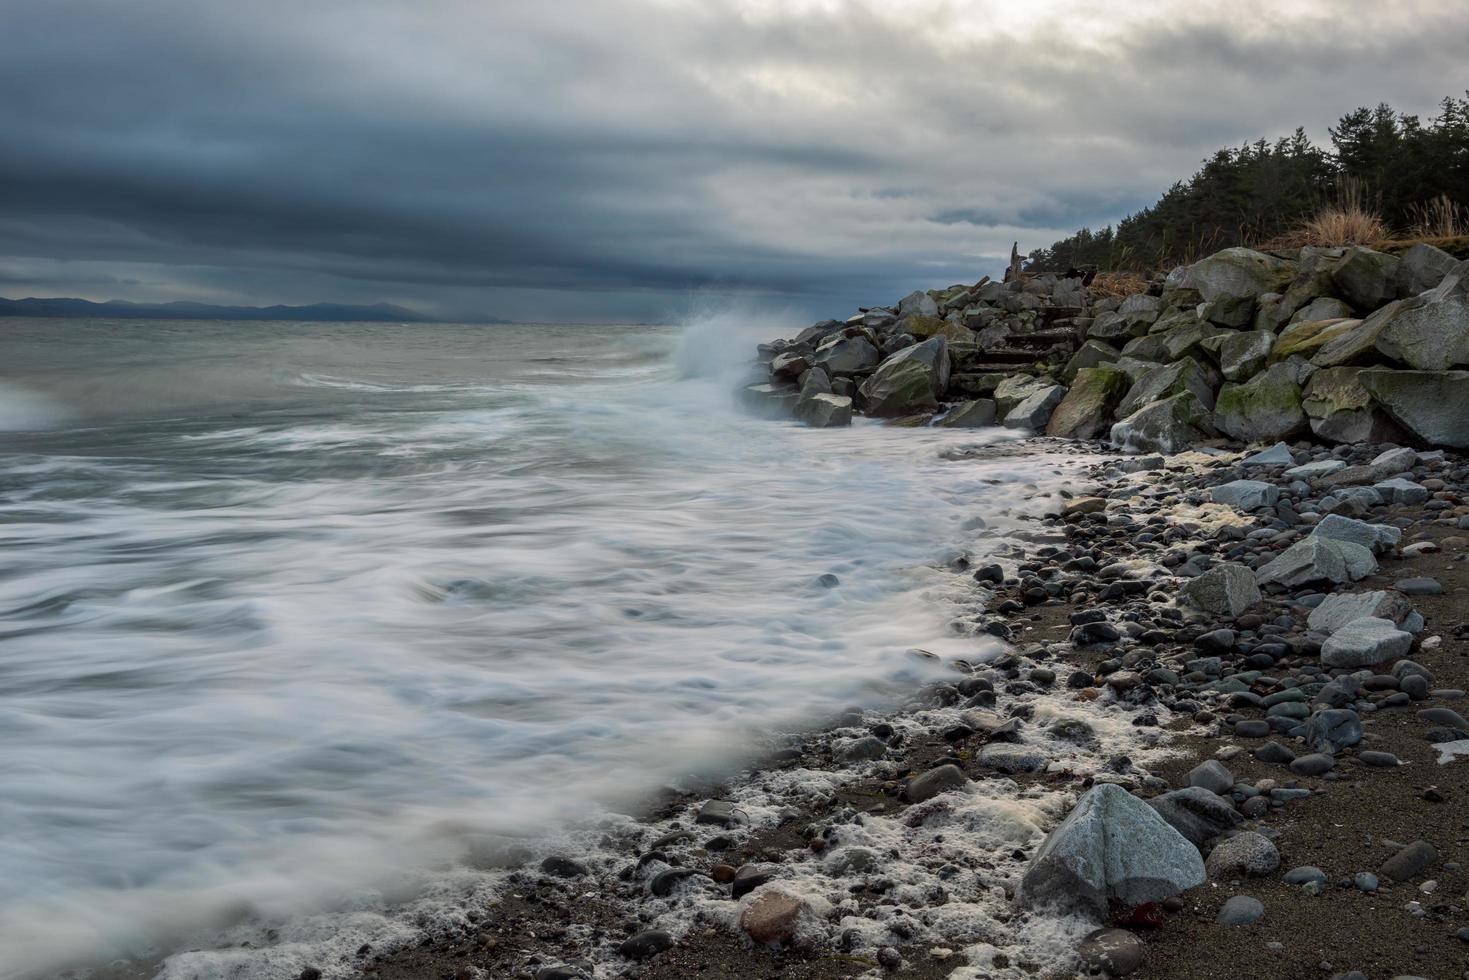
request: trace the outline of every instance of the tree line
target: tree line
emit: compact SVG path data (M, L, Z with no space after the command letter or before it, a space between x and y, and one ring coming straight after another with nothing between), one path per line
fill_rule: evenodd
M1262 140L1214 153L1190 179L1173 184L1155 204L1098 231L1088 228L1028 255L1027 269L1053 272L1090 265L1103 270L1151 271L1194 260L1225 247L1260 244L1289 233L1318 212L1343 204L1343 197L1376 214L1389 229L1409 235L1424 224L1453 227L1453 216L1469 214L1469 98L1447 97L1429 120L1397 112L1386 104L1353 110L1330 129L1330 149L1315 146L1302 129L1273 142Z

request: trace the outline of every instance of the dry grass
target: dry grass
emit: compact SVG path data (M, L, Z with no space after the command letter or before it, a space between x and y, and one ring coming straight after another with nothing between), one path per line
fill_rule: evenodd
M1387 239L1390 231L1379 215L1371 211L1355 207L1327 207L1304 222L1297 228L1266 243L1267 248L1296 248L1308 246L1330 247L1354 245L1368 245Z
M1413 221L1411 232L1414 237L1422 239L1436 239L1455 238L1469 234L1469 209L1457 203L1445 194L1409 209Z
M1122 298L1147 291L1149 283L1147 277L1135 272L1100 272L1088 288L1093 298Z

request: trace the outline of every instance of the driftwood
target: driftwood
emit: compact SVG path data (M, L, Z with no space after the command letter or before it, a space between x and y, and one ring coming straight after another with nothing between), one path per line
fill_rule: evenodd
M1012 245L1012 249L1009 267L1006 270L1003 281L1008 283L1020 279L1022 274L1023 261L1018 251L1018 241Z

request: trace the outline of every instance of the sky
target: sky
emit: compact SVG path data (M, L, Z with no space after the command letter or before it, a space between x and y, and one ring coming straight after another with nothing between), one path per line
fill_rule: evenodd
M1469 87L1469 5L1460 0L1277 2L1193 0L543 0L2 0L0 17L0 295L236 303L393 302L445 318L488 314L529 321L665 321L717 302L782 309L819 319L1002 270L1014 240L1026 251L1145 206L1217 148L1306 128L1318 141L1344 112L1383 101L1419 114Z

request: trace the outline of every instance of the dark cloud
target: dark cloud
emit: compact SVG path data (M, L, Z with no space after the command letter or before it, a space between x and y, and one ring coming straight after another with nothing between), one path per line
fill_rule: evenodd
M1143 205L1215 148L1308 125L1318 138L1339 114L1383 99L1419 112L1463 85L1462 51L1469 50L1469 15L1459 2L1293 4L1151 2L1094 16L1079 2L1038 2L1016 21L1013 4L812 0L567 0L554 4L363 0L234 4L193 0L10 0L0 8L0 284L100 298L398 302L440 312L479 311L538 318L643 318L674 314L696 293L734 294L822 315L1000 269L1014 239L1027 248Z

